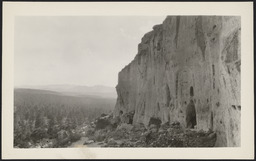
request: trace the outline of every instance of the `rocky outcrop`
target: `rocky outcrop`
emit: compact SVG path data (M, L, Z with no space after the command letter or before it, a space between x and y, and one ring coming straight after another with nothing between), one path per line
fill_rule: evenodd
M180 122L181 126L188 128L194 128L200 130L212 130L216 132L217 136L217 140L215 146L240 146L240 117L241 113L240 90L240 68L241 64L240 41L240 29L241 31L240 17L218 16L168 16L161 25L154 26L152 31L144 35L141 42L138 46L138 53L133 61L120 72L118 78L118 84L116 88L118 96L114 112L114 116L121 116L127 113L134 113L132 124L137 124L142 123L147 126L152 118L161 120L162 124L169 122Z

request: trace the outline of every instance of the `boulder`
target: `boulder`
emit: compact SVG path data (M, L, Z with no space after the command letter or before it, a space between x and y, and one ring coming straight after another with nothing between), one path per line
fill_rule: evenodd
M85 141L83 145L86 145L94 143L94 141L92 140L88 140L86 141Z

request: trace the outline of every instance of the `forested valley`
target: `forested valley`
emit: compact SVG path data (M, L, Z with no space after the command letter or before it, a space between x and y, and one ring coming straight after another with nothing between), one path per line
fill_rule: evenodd
M79 140L83 134L82 129L85 127L96 118L103 114L109 114L113 110L116 100L113 98L108 98L86 95L71 96L62 94L61 93L44 90L26 89L15 89L14 92L14 147L19 148L50 148L67 147L73 142Z

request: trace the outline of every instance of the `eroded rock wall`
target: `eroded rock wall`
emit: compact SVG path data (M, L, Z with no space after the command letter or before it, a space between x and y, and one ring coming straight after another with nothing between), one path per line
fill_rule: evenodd
M114 116L121 116L126 113L134 112L133 124L141 123L148 125L150 118L159 118L163 123L179 121L183 127L217 131L217 136L216 146L240 146L240 115L241 111L240 92L240 70L241 60L240 45L241 41L240 34L241 26L240 17L220 16L168 16L161 25L154 26L152 31L144 35L141 42L138 46L138 53L133 61L123 69L119 74L118 84L116 88L118 95L116 106L114 112Z

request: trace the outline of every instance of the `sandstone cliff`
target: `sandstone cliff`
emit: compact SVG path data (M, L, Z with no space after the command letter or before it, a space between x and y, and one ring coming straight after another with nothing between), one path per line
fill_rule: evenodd
M168 16L161 25L154 26L152 31L144 35L141 42L138 46L138 53L133 61L123 69L119 74L118 84L116 88L118 96L116 106L114 112L115 116L124 116L125 114L134 113L132 123L135 124L142 123L147 126L151 119L160 119L162 124L168 122L180 122L183 127L215 131L217 135L217 140L215 146L240 146L240 117L241 113L240 90L240 68L241 62L240 43L240 29L241 31L240 17L220 16Z

